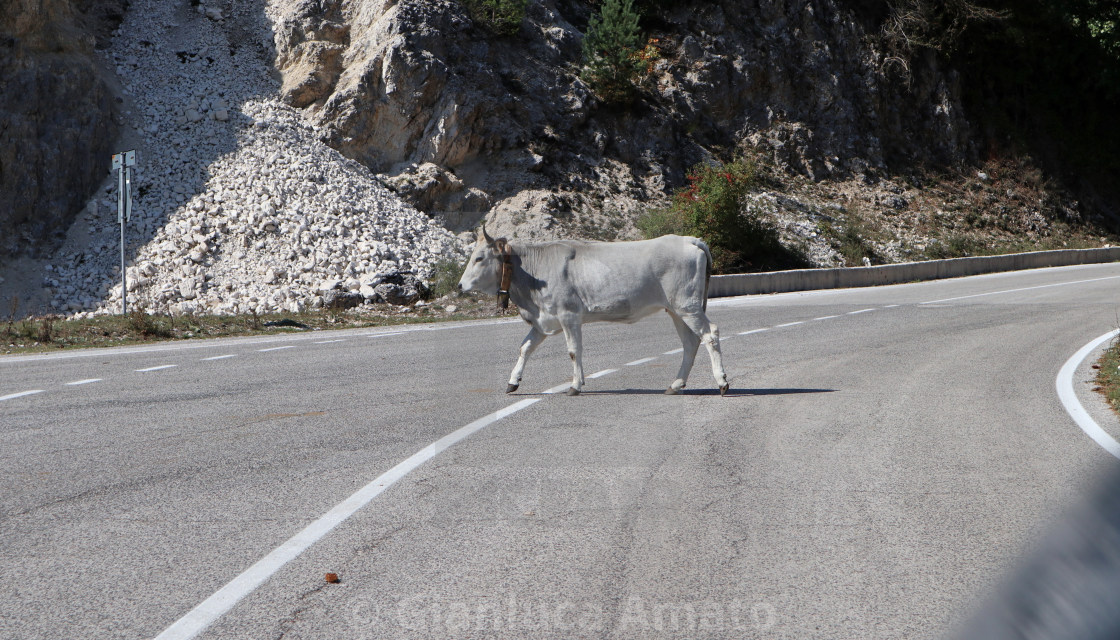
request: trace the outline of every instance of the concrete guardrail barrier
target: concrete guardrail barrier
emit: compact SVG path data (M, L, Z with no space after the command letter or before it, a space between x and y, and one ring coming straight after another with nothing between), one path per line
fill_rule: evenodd
M861 267L794 270L748 274L713 275L709 285L709 298L823 289L865 287L977 275L997 272L1120 261L1120 246L1111 248L1044 251L994 256L972 257Z

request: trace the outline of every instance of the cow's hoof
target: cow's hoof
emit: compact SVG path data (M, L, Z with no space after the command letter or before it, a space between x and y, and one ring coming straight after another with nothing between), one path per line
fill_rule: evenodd
M665 390L664 394L667 395L676 395L680 394L680 390L670 387Z
M519 384L508 384L506 391L507 394L512 393L518 389L519 388Z
M577 396L581 394L580 390L573 387L571 387L567 390L566 395L571 396Z
M719 387L720 395L724 397L729 389L729 385L720 385Z

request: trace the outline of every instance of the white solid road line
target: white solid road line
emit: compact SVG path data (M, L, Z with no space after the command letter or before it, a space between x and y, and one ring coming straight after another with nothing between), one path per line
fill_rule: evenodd
M67 386L76 386L88 384L98 382L102 380L98 378L88 379L78 380L66 383L64 384Z
M1106 432L1100 426L1088 413L1078 399L1073 384L1073 378L1077 369L1083 360L1103 343L1120 334L1120 330L1114 330L1099 337L1087 344L1078 351L1063 365L1056 379L1056 386L1058 395L1067 412L1084 432L1098 444L1115 457L1120 459L1120 444Z
M927 305L994 295L1063 286L1089 283L1120 278L1120 276L1109 276L1083 280L1056 283L989 292L968 295L923 302L917 303L921 305Z
M43 392L43 390L30 390L3 396L0 396L0 401L4 401L37 394Z
M155 371L177 367L179 365L171 364L166 364L168 365L163 365L146 368L134 370L137 372L150 372Z
M451 433L422 449L363 487L236 577L157 636L156 640L182 640L193 638L266 581L287 563L299 555L396 482L418 467L474 433L539 401L539 397L522 400L496 412L483 417Z

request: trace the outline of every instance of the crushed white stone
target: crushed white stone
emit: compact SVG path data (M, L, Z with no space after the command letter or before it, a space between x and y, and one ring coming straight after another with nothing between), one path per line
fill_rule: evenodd
M390 274L409 271L426 278L437 260L464 255L459 239L387 190L368 169L326 146L301 114L279 100L279 85L270 72L273 48L268 14L272 11L263 0L236 2L222 14L158 0L134 0L104 59L116 69L127 99L123 115L138 149L139 161L133 180L134 212L126 231L129 242L127 274L130 307L161 313L231 313L297 311L322 304L322 295L335 288L369 289ZM115 176L109 177L80 220L90 224L85 245L66 249L56 258L45 282L54 311L79 315L119 312L121 295Z

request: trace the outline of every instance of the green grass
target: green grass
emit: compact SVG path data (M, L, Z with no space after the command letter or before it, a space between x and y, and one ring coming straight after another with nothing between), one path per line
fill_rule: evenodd
M1120 342L1114 339L1109 347L1094 366L1097 370L1096 381L1097 385L1096 390L1103 394L1114 411L1120 412Z

